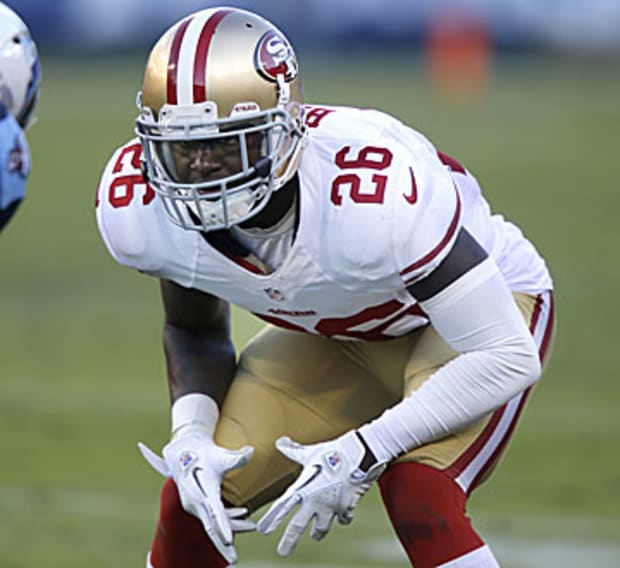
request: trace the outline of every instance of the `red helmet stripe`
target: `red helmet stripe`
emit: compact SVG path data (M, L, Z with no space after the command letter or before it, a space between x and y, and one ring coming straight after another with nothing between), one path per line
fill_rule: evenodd
M167 74L167 102L170 104L177 104L177 86L178 64L180 50L183 38L188 27L193 17L189 17L180 24L173 39L168 63Z
M193 97L195 103L206 101L206 78L207 74L206 69L208 53L213 36L217 27L223 18L233 10L228 9L222 9L214 13L208 20L204 26L200 35L197 48L194 67L193 86Z

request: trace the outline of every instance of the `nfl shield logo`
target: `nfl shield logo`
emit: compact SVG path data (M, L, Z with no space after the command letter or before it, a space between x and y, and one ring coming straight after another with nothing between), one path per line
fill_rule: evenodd
M339 465L341 462L341 458L340 453L336 451L326 456L326 460L329 465L332 469L336 469Z
M279 302L281 302L285 300L285 298L284 294L280 291L276 289L269 287L264 289L265 292L271 300Z
M180 455L179 459L182 469L186 469L196 460L196 456L191 452L184 452Z

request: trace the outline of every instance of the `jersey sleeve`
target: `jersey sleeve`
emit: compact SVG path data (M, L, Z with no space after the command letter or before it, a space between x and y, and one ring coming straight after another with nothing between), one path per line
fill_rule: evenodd
M394 214L395 218L393 247L396 264L404 285L408 286L425 277L439 265L452 248L463 222L461 198L448 170L441 162L432 146L419 142L400 156L402 161L399 171L399 190L401 194L397 199Z
M153 260L148 253L148 234L134 204L137 192L147 195L148 187L142 178L139 168L140 150L139 145L133 141L115 151L105 167L97 190L96 207L96 215L99 231L108 250L115 260L124 265L141 270L155 269Z
M153 189L145 180L141 172L142 149L138 140L134 139L117 150L106 166L97 190L96 207L97 224L106 247L115 260L121 264L159 278L170 279L185 287L194 286L199 236L196 231L186 231L175 225L168 219L161 202Z

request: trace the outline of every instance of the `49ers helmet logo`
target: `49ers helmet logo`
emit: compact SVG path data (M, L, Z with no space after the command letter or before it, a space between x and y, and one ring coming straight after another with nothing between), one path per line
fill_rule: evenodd
M298 75L298 66L295 54L291 46L285 37L276 31L272 30L264 34L258 43L255 54L255 65L257 70L265 79L275 82L278 75L283 75L286 82L292 81Z

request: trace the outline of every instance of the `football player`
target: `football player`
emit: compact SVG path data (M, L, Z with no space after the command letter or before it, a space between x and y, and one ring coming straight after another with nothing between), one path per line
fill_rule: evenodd
M286 525L276 550L289 556L307 528L312 538L322 540L334 522L349 524L358 501L376 481L397 535L415 567L497 567L497 561L466 515L467 497L493 470L505 448L549 352L553 326L552 280L542 257L514 224L492 213L475 178L461 163L441 152L420 133L381 111L304 103L296 54L283 33L259 15L233 8L211 8L183 18L162 35L149 54L138 104L137 137L115 150L98 187L97 222L104 242L116 261L159 279L165 316L163 333L171 402L171 437L161 456L141 444L143 455L165 477L158 524L146 565L155 568L198 568L235 565L234 533L255 528L246 515L266 504L272 504L255 526L264 535ZM237 357L230 336L229 306L232 302L269 322Z
M36 47L27 27L20 17L11 8L0 2L0 231L4 227L15 212L25 195L27 180L30 170L30 155L24 132L33 120L39 92L40 76L39 62Z

